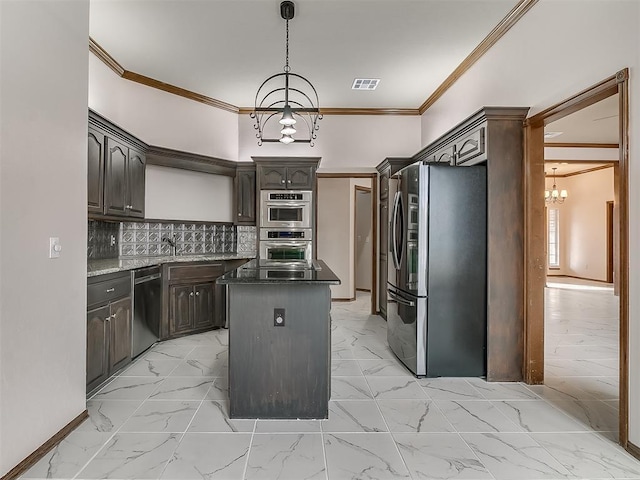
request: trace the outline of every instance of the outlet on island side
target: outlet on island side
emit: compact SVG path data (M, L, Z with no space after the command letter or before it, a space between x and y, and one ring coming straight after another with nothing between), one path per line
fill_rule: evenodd
M281 327L285 325L285 309L283 308L274 308L274 326L277 327Z

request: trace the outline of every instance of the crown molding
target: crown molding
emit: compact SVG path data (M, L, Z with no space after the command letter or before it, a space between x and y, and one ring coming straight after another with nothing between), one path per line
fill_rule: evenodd
M320 108L320 114L325 115L379 115L412 116L419 115L418 109L398 108ZM238 111L239 114L250 114L255 110L251 107L240 107Z
M105 50L96 42L89 36L89 50L97 57L115 73L121 77L125 74L125 69Z
M521 0L480 43L443 82L418 109L420 116L440 98L444 95L444 93L504 35L536 4L538 0Z
M421 115L432 105L479 59L514 25L536 4L539 0L521 0L462 62L427 99L418 109L402 108L320 108L320 113L324 115L401 115L414 116ZM112 56L90 37L89 42L89 50L119 76L125 79L132 81L220 109L241 114L250 114L254 108L236 106L211 97L200 94L124 69Z
M203 95L166 83L160 81L131 71L125 71L123 78L129 80L179 96L201 103L234 113L239 113L239 108L231 104Z

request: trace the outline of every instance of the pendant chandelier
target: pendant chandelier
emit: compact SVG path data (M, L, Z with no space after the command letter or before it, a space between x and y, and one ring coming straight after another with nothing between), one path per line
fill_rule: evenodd
M545 190L545 199L546 203L557 203L562 204L568 196L567 190L558 190L556 183L556 177L555 172L557 169L556 167L552 168L553 172L553 186L551 190Z
M308 143L313 147L319 128L318 121L322 119L318 104L318 96L315 88L305 77L291 72L289 64L289 21L294 17L295 11L293 1L283 1L280 5L280 16L286 21L286 51L284 71L269 77L261 85L256 94L254 111L249 115L253 118L259 147L265 142L280 142L286 144L297 142Z

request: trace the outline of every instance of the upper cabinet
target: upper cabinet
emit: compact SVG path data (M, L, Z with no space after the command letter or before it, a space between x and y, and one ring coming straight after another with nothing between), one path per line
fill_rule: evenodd
M88 212L94 216L110 216L132 218L144 218L146 145L137 139L93 112L89 112L88 145Z
M255 164L246 162L248 164L238 164L236 168L236 174L234 183L235 197L235 209L236 213L235 222L238 225L255 225L256 221L256 168Z
M314 190L315 186L315 174L320 158L318 157L253 157L257 167L257 175L260 190L278 190L282 189L299 190Z

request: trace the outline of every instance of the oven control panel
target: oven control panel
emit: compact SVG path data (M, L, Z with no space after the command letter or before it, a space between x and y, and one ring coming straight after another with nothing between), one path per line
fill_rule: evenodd
M312 241L312 229L291 228L291 229L282 228L278 229L274 228L261 228L259 236L260 240L287 240Z
M271 231L271 230L267 232L267 238L272 239L305 239L305 231Z

